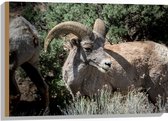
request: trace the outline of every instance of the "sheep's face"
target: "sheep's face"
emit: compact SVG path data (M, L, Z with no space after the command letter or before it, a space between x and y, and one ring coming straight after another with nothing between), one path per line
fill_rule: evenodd
M95 35L91 38L86 38L82 40L78 39L79 38L74 38L70 40L70 44L68 44L72 46L68 49L70 50L69 57L66 59L70 60L68 59L74 60L74 63L72 64L78 65L78 70L81 69L82 69L88 66L93 66L97 68L99 70L104 73L108 71L111 67L112 62L111 61L110 55L105 52L104 49L104 39ZM72 56L72 53L74 53L74 56ZM75 59L72 59L73 58Z
M70 34L70 33L76 36L76 38L74 38L70 39L70 47L67 49L70 50L68 57L64 65L63 71L65 68L69 68L66 70L72 70L73 68L73 73L79 72L79 70L83 69L88 66L92 66L95 67L101 71L104 72L108 71L111 67L111 56L107 54L104 50L104 45L105 39L104 39L106 34L105 27L105 23L100 19L96 19L95 24L94 22L93 30L90 29L84 25L78 22L71 21L63 22L57 25L50 30L45 40L44 48L46 52L48 44L54 39L52 38L58 37L62 34Z

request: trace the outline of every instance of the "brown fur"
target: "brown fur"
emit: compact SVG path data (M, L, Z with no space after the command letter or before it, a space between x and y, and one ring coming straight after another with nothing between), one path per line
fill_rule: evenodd
M111 68L106 72L108 73L103 73L96 68L92 66L87 66L86 68L79 72L78 76L74 77L72 84L68 82L68 85L71 85L70 88L72 90L72 94L74 94L79 91L83 95L92 95L96 93L98 89L101 89L105 84L109 86L111 90L116 90L118 89L122 91L127 91L129 87L133 85L137 88L143 88L147 90L148 90L149 96L152 102L156 103L156 99L159 95L163 97L165 99L168 95L168 87L167 89L168 83L168 48L163 45L150 41L146 41L144 42L130 42L112 45L110 44L105 44L104 48L107 53L111 56L112 65ZM66 68L74 68L74 65L70 62L68 67L66 62L64 65L63 70L66 70ZM68 60L73 58L73 56L70 56ZM159 51L163 51L165 53L160 53ZM68 77L69 79L72 77Z
M65 82L73 97L75 96L78 91L83 95L87 95L89 96L94 94L106 84L112 92L118 89L121 91L127 91L129 87L133 85L137 88L143 88L148 90L149 96L151 100L155 103L158 95L161 95L164 101L168 95L168 49L166 46L151 41L137 42L128 42L117 44L112 45L105 41L105 25L103 21L98 18L95 22L92 33L93 34L84 35L82 39L80 36L76 35L79 38L74 38L73 41L70 41L69 54L64 64L63 69L63 79ZM54 38L53 35L58 34L59 35L59 29L52 29L47 37L46 42L50 41ZM72 29L72 33L75 34L74 29ZM71 33L70 29L68 27L67 30ZM64 25L64 23L61 24L56 26ZM82 26L79 22L78 25Z

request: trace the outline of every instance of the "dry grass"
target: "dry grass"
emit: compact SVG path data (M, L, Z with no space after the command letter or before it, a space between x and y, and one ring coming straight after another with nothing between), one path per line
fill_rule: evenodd
M158 97L158 104L157 102L158 108L151 103L149 101L146 93L138 91L140 90L138 89L133 89L129 90L127 94L124 94L124 95L119 92L115 92L112 96L112 94L108 92L108 90L104 87L103 89L98 91L98 96L94 96L90 98L82 97L78 93L76 100L69 105L68 105L66 110L63 112L67 115L84 115L103 114L142 114L161 112L165 112L165 106L164 108L161 104L161 102Z

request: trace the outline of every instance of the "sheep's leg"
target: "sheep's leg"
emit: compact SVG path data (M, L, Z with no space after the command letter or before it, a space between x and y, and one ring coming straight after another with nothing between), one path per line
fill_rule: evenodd
M168 75L168 67L167 69L166 65L157 65L156 67L151 69L149 73L150 78L151 78L152 83L153 83L157 90L158 92L159 90L159 95L162 96L164 104L166 102L166 98L168 94L166 91L167 90L165 84L167 83Z
M34 83L39 91L40 91L42 99L43 107L44 105L45 109L43 113L45 115L48 113L49 109L49 95L48 86L44 80L42 78L37 68L31 65L31 64L27 62L21 65L21 66L30 78Z
M21 94L19 90L19 88L16 82L15 77L15 73L12 69L12 72L10 69L9 76L10 80L9 85L9 90L10 96L9 100L10 108L10 115L14 115L14 114L17 110L17 106L20 100Z
M9 89L10 95L11 100L12 99L17 99L15 98L20 99L20 93L19 88L16 82L15 77L15 72L10 70L9 74L10 78L10 91Z
M10 105L10 110L11 112L9 113L13 114L11 113L16 111L13 110L15 110L18 103L20 99L21 95L20 90L19 92L19 88L15 79L15 72L17 68L17 53L18 52L14 51L10 53L10 61L9 65L10 63L9 76L9 89L10 97L9 101Z
M10 83L9 81L10 85L10 93L11 97L15 98L13 97L19 97L20 99L19 95L20 97L20 93L19 88L16 82L15 77L15 72L17 68L17 63L18 65L17 60L18 60L17 57L17 52L15 51L11 52L10 53L10 58L9 56L10 60L9 58L10 64L9 73L9 77Z
M166 95L164 88L162 87L163 86L155 83L154 82L151 77L147 74L146 73L145 80L145 87L147 91L147 92L149 95L149 100L155 105L157 110L160 108L158 106L157 103L159 96L161 100L161 105L165 105L166 98L165 97L165 93Z

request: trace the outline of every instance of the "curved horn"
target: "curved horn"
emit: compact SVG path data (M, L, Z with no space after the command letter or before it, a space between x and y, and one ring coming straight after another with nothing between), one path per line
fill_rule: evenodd
M52 39L59 36L61 34L66 33L64 34L71 33L75 35L81 39L82 39L87 36L91 36L92 35L92 31L90 30L84 25L78 22L70 21L66 22L64 22L57 25L50 30L45 40L44 47L45 53L47 50L47 48Z
M105 35L105 23L102 21L104 20L98 19L97 18L94 24L93 30L94 32L100 34L104 39Z

